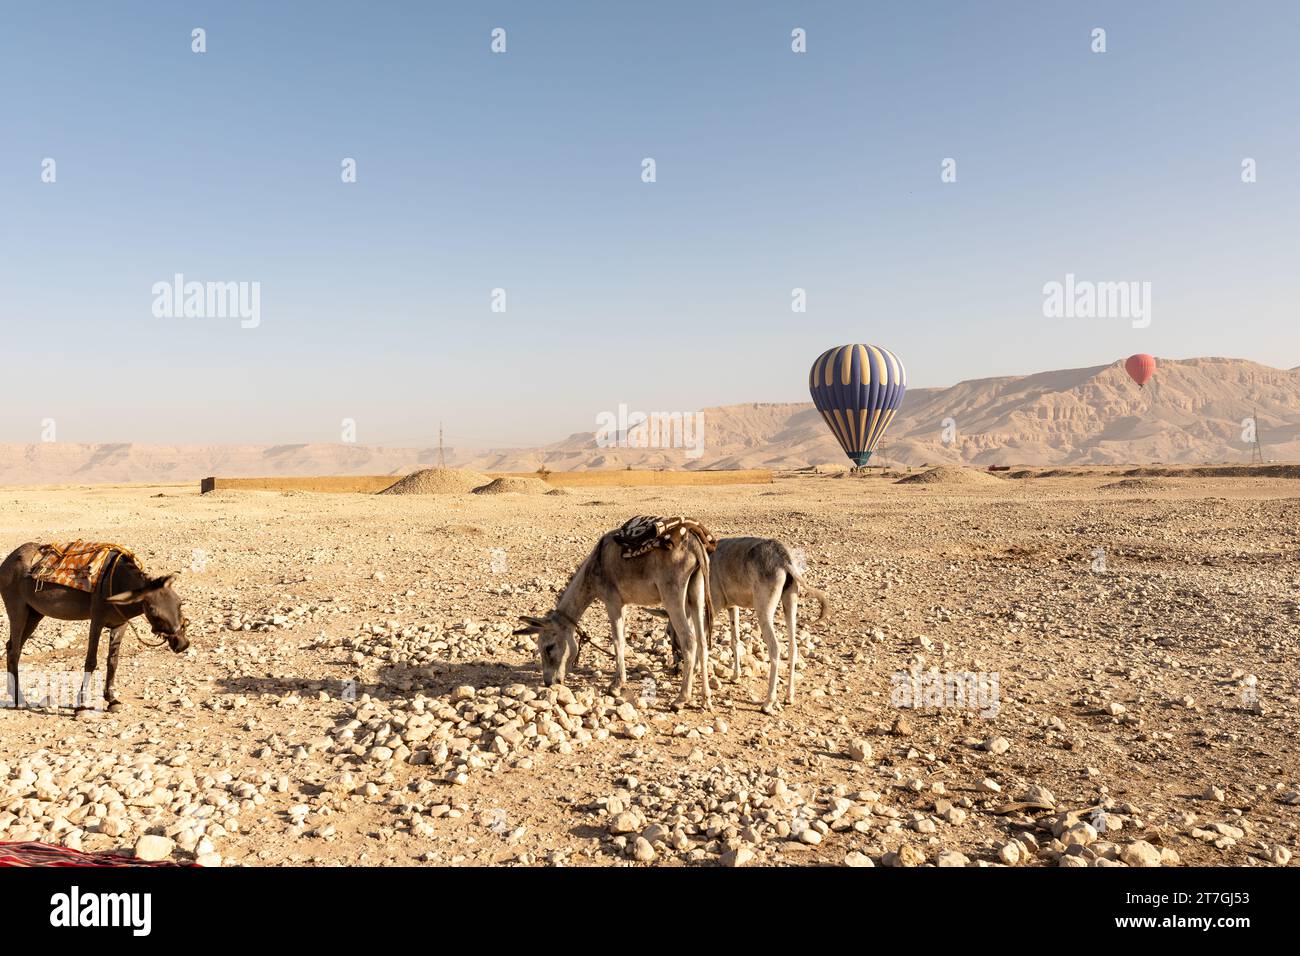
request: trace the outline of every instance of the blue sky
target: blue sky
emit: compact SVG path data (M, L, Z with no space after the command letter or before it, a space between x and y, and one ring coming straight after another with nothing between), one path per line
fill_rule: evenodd
M0 442L37 442L43 418L56 420L59 440L198 443L336 441L346 417L366 444L432 438L442 418L452 444L535 444L592 427L603 409L686 410L730 402L807 400L806 368L826 347L856 340L886 345L906 362L912 387L1108 362L1140 350L1165 357L1232 354L1283 367L1300 366L1300 176L1300 5L1292 3L854 3L77 3L0 7L0 296L5 386ZM189 280L261 282L261 326L242 330L236 318L155 318L151 286L179 272ZM1042 286L1065 278L1150 281L1153 322L1044 318ZM358 183L340 182L342 158L357 159ZM1258 161L1258 183L1240 182L1242 158ZM489 51L492 28L507 30L507 54ZM807 30L807 54L790 52L792 28ZM1090 52L1092 28L1107 29L1107 53ZM792 288L807 289L808 312L791 312ZM207 30L207 53L191 53L192 28ZM957 182L939 181L943 158L957 160ZM656 159L657 183L641 182L642 158ZM489 311L495 287L507 290L507 313ZM57 161L57 182L40 182L44 158Z

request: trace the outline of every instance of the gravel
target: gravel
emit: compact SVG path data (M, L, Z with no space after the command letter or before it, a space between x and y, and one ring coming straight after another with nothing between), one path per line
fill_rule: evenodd
M1245 492L1217 479L1153 500L1096 495L1097 478L1053 478L923 494L878 483L779 478L780 496L762 497L762 489L603 489L557 497L453 494L421 500L355 495L194 494L155 499L135 488L94 491L100 522L78 530L131 545L151 568L184 567L201 546L210 566L180 579L195 643L179 657L127 641L118 688L127 708L84 724L51 707L0 713L0 840L35 839L94 851L131 850L153 836L170 844L165 858L218 866L428 862L437 865L956 865L989 866L1290 865L1300 822L1300 768L1292 746L1299 693L1288 641L1300 626L1291 565L1296 509L1288 489L1258 482ZM628 619L629 685L621 699L609 695L610 661L590 647L566 688L540 688L532 639L512 635L519 615L545 613L599 531L643 510L698 514L719 534L772 533L803 549L811 582L830 591L835 618L800 630L799 700L773 717L759 713L767 656L750 614L742 614L742 681L732 684L728 640L715 640L715 712L667 710L675 688L662 625L636 612ZM997 674L997 707L897 706L890 679L897 675ZM36 538L84 513L86 491L5 490L12 536ZM79 668L85 625L45 621L26 647L25 667ZM607 623L596 608L583 619L596 645L608 647ZM1106 572L1093 571L1094 548L1106 549Z

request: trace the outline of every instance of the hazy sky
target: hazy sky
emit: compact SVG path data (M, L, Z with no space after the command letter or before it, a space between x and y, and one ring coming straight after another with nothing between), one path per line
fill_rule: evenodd
M36 442L48 417L61 441L236 442L337 441L345 417L365 444L434 438L442 418L452 445L536 444L592 427L603 409L685 410L740 401L807 401L807 367L822 350L849 341L880 343L904 359L912 387L1108 362L1139 350L1166 357L1231 354L1286 368L1300 363L1300 5L1294 2L986 3L527 2L513 3L6 3L0 10L0 442ZM1044 317L1043 285L1066 277L1151 282L1151 321ZM243 329L238 318L155 317L153 285L179 273L192 282L260 282L260 325ZM807 53L791 52L793 28L807 30ZM807 289L807 313L791 311L793 288ZM493 54L490 32L504 27L508 52ZM357 183L340 181L344 158L357 160ZM1258 182L1242 183L1242 159L1256 160ZM492 289L505 288L507 312L490 311ZM207 53L191 52L193 28L205 28ZM1106 29L1106 53L1091 52L1093 28ZM941 162L956 159L957 182L941 182ZM655 159L657 182L641 181L645 157ZM42 182L44 159L55 159L56 182Z

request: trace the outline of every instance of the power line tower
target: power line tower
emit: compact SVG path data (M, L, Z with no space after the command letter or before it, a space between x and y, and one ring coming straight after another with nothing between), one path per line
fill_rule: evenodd
M443 425L440 420L439 431L438 462L438 467L441 469L445 468L445 457L443 439Z
M1254 437L1254 442L1252 446L1252 464L1263 464L1264 460L1259 435L1259 425L1257 411L1257 407L1252 409L1252 421Z

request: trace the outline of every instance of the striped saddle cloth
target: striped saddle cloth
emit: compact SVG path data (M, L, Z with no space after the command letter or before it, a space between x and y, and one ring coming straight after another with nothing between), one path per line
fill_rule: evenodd
M11 867L119 867L146 866L190 866L194 864L170 861L146 862L127 855L112 853L88 853L37 842L0 842L0 868Z
M115 551L139 567L138 562L132 552L116 544L89 542L78 540L66 545L48 544L41 546L41 555L29 574L40 584L53 584L88 592L94 592Z
M656 548L672 548L686 538L686 534L695 534L710 555L716 549L716 539L703 524L693 519L684 517L635 516L613 533L614 540L623 548L623 558L633 558L643 555Z

